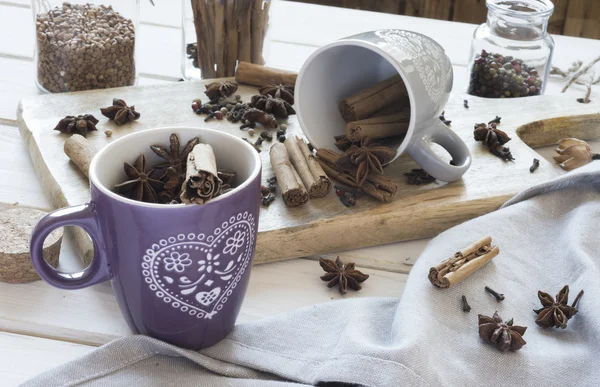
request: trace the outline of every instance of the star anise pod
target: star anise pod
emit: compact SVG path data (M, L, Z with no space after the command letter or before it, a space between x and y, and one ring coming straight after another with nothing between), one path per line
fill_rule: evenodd
M255 123L260 123L264 128L269 129L273 129L278 127L278 123L273 115L259 109L255 108L248 108L243 114L242 118L250 123L250 124Z
M116 124L120 126L125 124L129 122L132 122L140 118L140 113L135 110L135 106L128 106L124 100L119 99L115 98L113 101L113 105L106 108L102 108L101 112L103 115L111 120L114 120Z
M280 98L292 105L294 104L294 97L295 89L294 85L274 84L269 84L271 85L264 86L259 89L259 93L262 95L270 95L275 98Z
M84 114L86 115L71 116L67 116L59 121L57 125L54 129L62 133L73 134L79 134L86 137L89 131L96 131L96 125L99 121L91 114Z
M206 91L205 89L205 94L209 97L210 101L217 101L221 98L226 98L230 96L238 90L238 84L233 82L225 81L223 82L215 82L205 85Z
M182 151L180 148L180 139L176 133L172 133L170 136L170 150L167 150L163 145L151 145L150 148L154 153L166 161L155 166L156 169L168 168L169 167L174 167L180 172L185 169L188 156L192 149L201 141L197 136L188 141Z
M502 130L498 129L495 122L491 122L487 125L484 123L476 124L474 130L474 138L476 141L480 141L487 146L493 154L506 161L510 161L514 160L509 148L502 146L512 139Z
M346 152L342 154L336 163L337 166L343 169L349 167L357 167L356 174L356 181L359 187L363 185L366 180L369 173L374 172L379 174L383 174L383 165L391 161L395 156L397 152L389 148L375 143L369 138L363 138L358 146L353 144Z
M360 284L368 279L369 275L363 273L355 269L355 264L353 263L343 264L338 256L335 261L330 259L320 258L319 263L320 265L326 273L320 279L328 282L327 285L330 288L338 284L339 291L342 295L346 293L348 287L358 292L361 288Z
M180 203L180 196L181 188L185 180L185 175L184 171L180 170L173 166L171 166L166 169L164 174L159 178L162 183L162 189L158 190L157 191L158 198L160 203L171 203L175 202Z
M125 196L135 200L151 203L155 203L159 202L155 188L161 186L162 182L151 177L155 169L146 170L146 160L144 155L140 155L135 162L133 166L128 163L124 163L124 170L129 180L114 186L117 191Z
M544 307L534 311L537 315L536 324L544 328L549 328L553 327L566 329L568 320L574 316L578 312L577 305L584 293L583 289L578 295L571 306L568 306L569 286L565 285L556 296L556 299L547 293L538 290L538 297Z
M290 103L281 98L275 98L270 95L256 95L251 98L250 106L264 111L272 114L277 118L285 118L296 113Z
M493 344L501 351L516 351L522 348L526 343L522 336L525 334L527 327L519 326L514 326L512 319L506 322L505 323L496 311L492 317L478 315L479 335L482 339Z

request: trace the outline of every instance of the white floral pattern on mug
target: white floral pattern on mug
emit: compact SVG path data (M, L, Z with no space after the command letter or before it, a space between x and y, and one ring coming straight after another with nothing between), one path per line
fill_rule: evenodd
M236 231L233 237L227 239L225 248L223 250L225 254L233 255L236 254L237 250L244 245L245 240L246 232L242 231Z
M177 252L171 252L170 257L164 258L165 269L168 271L175 271L180 273L184 271L186 266L188 266L193 262L190 258L188 253L181 254Z

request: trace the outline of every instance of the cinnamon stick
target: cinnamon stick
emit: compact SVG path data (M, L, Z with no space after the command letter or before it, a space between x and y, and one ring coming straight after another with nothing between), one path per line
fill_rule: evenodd
M65 141L64 146L64 152L77 167L84 173L86 177L89 177L89 169L91 162L98 150L84 137L78 134L74 134Z
M211 146L207 144L197 144L190 153L187 160L186 178L183 184L180 197L183 203L188 204L203 204L214 197L219 195L222 187L222 181L218 178L218 174L214 152Z
M284 143L291 161L301 179L311 198L320 198L325 196L331 191L331 182L322 168L312 154L304 141L298 137L292 137L287 139Z
M226 17L225 1L214 1L214 13L215 17L214 22L214 36L215 58L216 76L220 78L225 77L226 61L225 53L226 43L225 22L226 24L225 15Z
M309 196L298 173L290 161L286 147L283 143L277 142L270 149L270 157L271 165L277 178L277 182L280 188L284 202L287 206L294 207L303 205L309 200Z
M236 0L227 0L226 5L226 46L226 65L225 76L230 77L234 75L238 57L238 21L235 16L237 4Z
M202 78L214 78L216 74L214 67L214 30L213 26L214 20L214 4L207 4L205 0L191 0L194 17L194 22L197 40L197 51L198 61L201 71Z
M359 188L360 190L382 202L388 202L392 200L397 190L397 185L390 179L382 175L374 173L368 173L366 182L359 187L355 178L356 174L356 168L349 168L345 170L340 169L336 164L341 155L329 149L322 148L317 150L316 154L320 164L329 177L333 179L355 188Z
M500 249L496 246L492 246L492 237L486 236L477 242L456 253L436 266L430 268L428 278L433 285L440 288L447 288L459 283L482 267L488 262L498 255Z
M365 119L366 120L355 121L348 123L345 128L347 138L354 143L366 137L376 139L395 136L405 135L409 127L410 117L409 113L400 112L395 114Z
M253 0L238 0L239 4L239 11L238 15L241 19L238 26L238 57L239 61L243 61L252 62L252 31L251 24L252 14Z
M339 109L342 116L346 122L358 121L369 117L383 108L392 104L396 104L400 106L408 104L408 97L407 90L399 74L395 75L375 85L361 91L341 101L339 105Z
M237 82L256 86L264 86L270 84L284 84L295 85L297 73L267 67L242 61L240 61L235 74L235 78Z

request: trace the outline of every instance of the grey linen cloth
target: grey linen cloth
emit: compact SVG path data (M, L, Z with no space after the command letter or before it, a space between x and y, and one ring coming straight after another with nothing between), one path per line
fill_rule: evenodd
M77 360L45 373L27 382L24 386L203 386L288 386L336 382L377 386L600 386L600 308L599 236L600 202L600 161L552 181L522 192L497 211L450 229L431 241L412 270L401 298L365 298L330 302L255 322L239 324L225 340L200 352L184 350L147 337L131 336L114 341ZM488 234L500 248L499 256L457 286L443 290L433 287L427 279L428 268ZM540 308L537 291L542 290L554 295L567 283L571 287L570 302L581 289L585 290L578 312L569 322L567 330L543 329L535 324L534 308ZM496 309L505 320L513 318L515 324L529 327L523 338L528 342L521 351L503 353L478 338L477 314L492 315ZM483 290L485 284L505 294L506 299L499 303ZM461 311L461 297L464 293L473 309L469 314Z

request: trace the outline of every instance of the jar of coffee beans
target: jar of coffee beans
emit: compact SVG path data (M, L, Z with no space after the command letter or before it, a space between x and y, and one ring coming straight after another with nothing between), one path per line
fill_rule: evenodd
M139 15L139 0L108 0L100 4L89 3L85 1L32 0L32 9L34 14L36 33L36 42L35 59L37 70L36 82L40 90L52 93L99 89L134 85L137 79L136 58L136 33Z
M539 95L543 93L545 88L554 46L554 42L547 30L549 19L553 12L554 6L551 0L486 0L488 11L487 21L476 29L473 37L468 65L469 77L468 94L489 98L513 98Z

